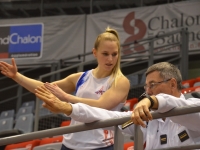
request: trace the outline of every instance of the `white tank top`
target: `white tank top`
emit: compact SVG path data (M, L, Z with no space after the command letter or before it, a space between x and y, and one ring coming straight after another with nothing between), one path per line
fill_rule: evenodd
M71 149L78 150L88 150L95 149L108 146L113 145L114 141L114 132L109 130L97 129L93 129L95 130L90 130L81 132L66 134L64 136L63 140L63 144L67 147ZM92 71L93 70L89 70L89 71L84 72L79 79L77 83L76 90L76 96L84 98L89 98L98 100L103 93L109 89L111 85L109 84L110 82L109 76L104 78L98 79L93 76ZM123 107L124 103L120 103L119 105L112 109L112 110L116 110L118 111ZM71 125L83 124L81 123L83 122L74 121L72 118L70 126Z

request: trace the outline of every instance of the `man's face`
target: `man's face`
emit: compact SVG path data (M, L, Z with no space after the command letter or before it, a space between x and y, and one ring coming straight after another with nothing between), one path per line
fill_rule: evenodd
M154 72L149 73L146 78L146 83L145 85L146 93L150 95L156 95L160 93L163 93L172 95L171 84L171 79L165 80L164 79L160 77L160 73L158 71L154 71Z

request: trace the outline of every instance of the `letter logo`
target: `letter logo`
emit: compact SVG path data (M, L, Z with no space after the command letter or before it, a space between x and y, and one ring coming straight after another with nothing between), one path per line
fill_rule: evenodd
M131 36L127 38L124 42L124 44L131 43L135 42L134 46L136 47L133 49L130 48L129 45L126 45L122 47L123 54L129 54L133 52L134 50L138 52L143 50L145 49L144 46L137 44L137 42L136 41L141 39L145 36L147 29L146 25L145 24L142 20L138 19L135 19L135 12L133 12L129 13L124 19L123 24L124 31L130 35Z
M43 39L43 24L41 23L37 23L39 24L23 24L19 25L1 26L0 29L0 58L4 58L4 59L13 57L14 58L32 58L30 57L36 58L40 58L42 53Z

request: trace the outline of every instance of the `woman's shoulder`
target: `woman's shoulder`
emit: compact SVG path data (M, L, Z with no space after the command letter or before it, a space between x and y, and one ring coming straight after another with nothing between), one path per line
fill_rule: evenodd
M80 78L79 77L85 72L79 72L71 74L71 76L76 77Z
M90 69L89 71L82 72L74 73L74 77L75 75L77 79L86 78L90 77L88 75L92 74L91 73Z
M123 75L119 75L116 79L117 86L118 85L130 85L130 83L127 77Z
M129 81L129 79L125 76L122 74L118 76L117 79L118 80Z
M72 73L74 74L71 75L78 77L82 77L80 76L85 75L89 73L90 73L91 70L83 72Z

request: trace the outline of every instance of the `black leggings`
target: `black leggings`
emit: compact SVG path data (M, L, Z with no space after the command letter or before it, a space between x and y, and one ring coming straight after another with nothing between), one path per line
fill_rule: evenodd
M113 145L110 146L96 149L93 150L113 150L113 148L114 150ZM68 148L62 144L61 150L74 150L69 148Z

